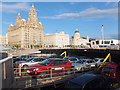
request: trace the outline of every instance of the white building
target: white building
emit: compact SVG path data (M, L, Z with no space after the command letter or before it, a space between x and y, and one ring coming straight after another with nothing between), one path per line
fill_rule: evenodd
M91 47L94 48L109 48L111 46L116 46L120 44L120 40L116 40L112 39L110 40L95 40L91 41Z
M77 28L75 32L74 31L74 35L70 40L70 45L71 45L77 48L85 47L89 47L89 37L88 36L85 38L80 37L80 34Z
M63 48L67 45L69 45L69 35L64 33L65 32L60 32L60 33L46 34L45 37L45 47L48 48L46 47L51 48Z

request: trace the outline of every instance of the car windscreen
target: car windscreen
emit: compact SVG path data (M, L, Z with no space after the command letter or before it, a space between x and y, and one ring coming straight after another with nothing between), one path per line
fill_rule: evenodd
M31 59L27 59L26 62L29 62L35 58L29 58Z
M78 60L80 61L76 61L76 63L81 63L82 65L84 61Z
M51 62L53 61L51 60L45 60L41 62L40 65L47 65Z
M77 61L77 59L73 57L68 59L71 61Z

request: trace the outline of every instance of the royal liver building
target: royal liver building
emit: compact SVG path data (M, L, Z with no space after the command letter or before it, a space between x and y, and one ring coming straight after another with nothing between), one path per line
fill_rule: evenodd
M28 48L43 47L44 45L44 36L43 32L44 28L41 23L41 22L38 21L36 10L35 9L33 4L32 7L30 10L28 17L28 21L24 20L26 19L21 19L21 17L20 12L18 15L16 20L16 24L14 25L11 24L8 29L8 42L10 46L20 48Z

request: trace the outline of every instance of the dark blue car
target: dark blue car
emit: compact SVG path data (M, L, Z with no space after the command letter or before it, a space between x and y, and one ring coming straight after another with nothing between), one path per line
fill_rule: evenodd
M101 75L89 74L83 74L79 76L78 77L68 81L65 85L65 89L70 90L98 90L96 89L105 90L111 90L111 86L112 80L108 78Z

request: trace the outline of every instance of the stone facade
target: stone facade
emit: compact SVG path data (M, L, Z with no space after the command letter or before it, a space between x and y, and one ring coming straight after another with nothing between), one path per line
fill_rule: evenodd
M85 47L89 47L90 42L89 41L89 37L87 36L86 38L82 38L81 39L80 34L77 28L75 32L74 31L74 35L70 40L70 45L77 48Z
M65 32L59 32L61 33L47 34L45 36L45 47L48 48L65 48L66 45L69 45L69 35L64 33Z
M28 17L28 21L24 20L26 19L21 19L21 16L19 12L16 20L16 24L14 25L11 24L8 29L8 44L13 47L16 46L20 48L27 48L42 47L44 44L44 36L43 32L44 28L42 24L38 20L36 11L33 5L32 4L32 8L30 10Z
M0 35L0 44L8 44L8 42L7 33L6 36L4 36Z

